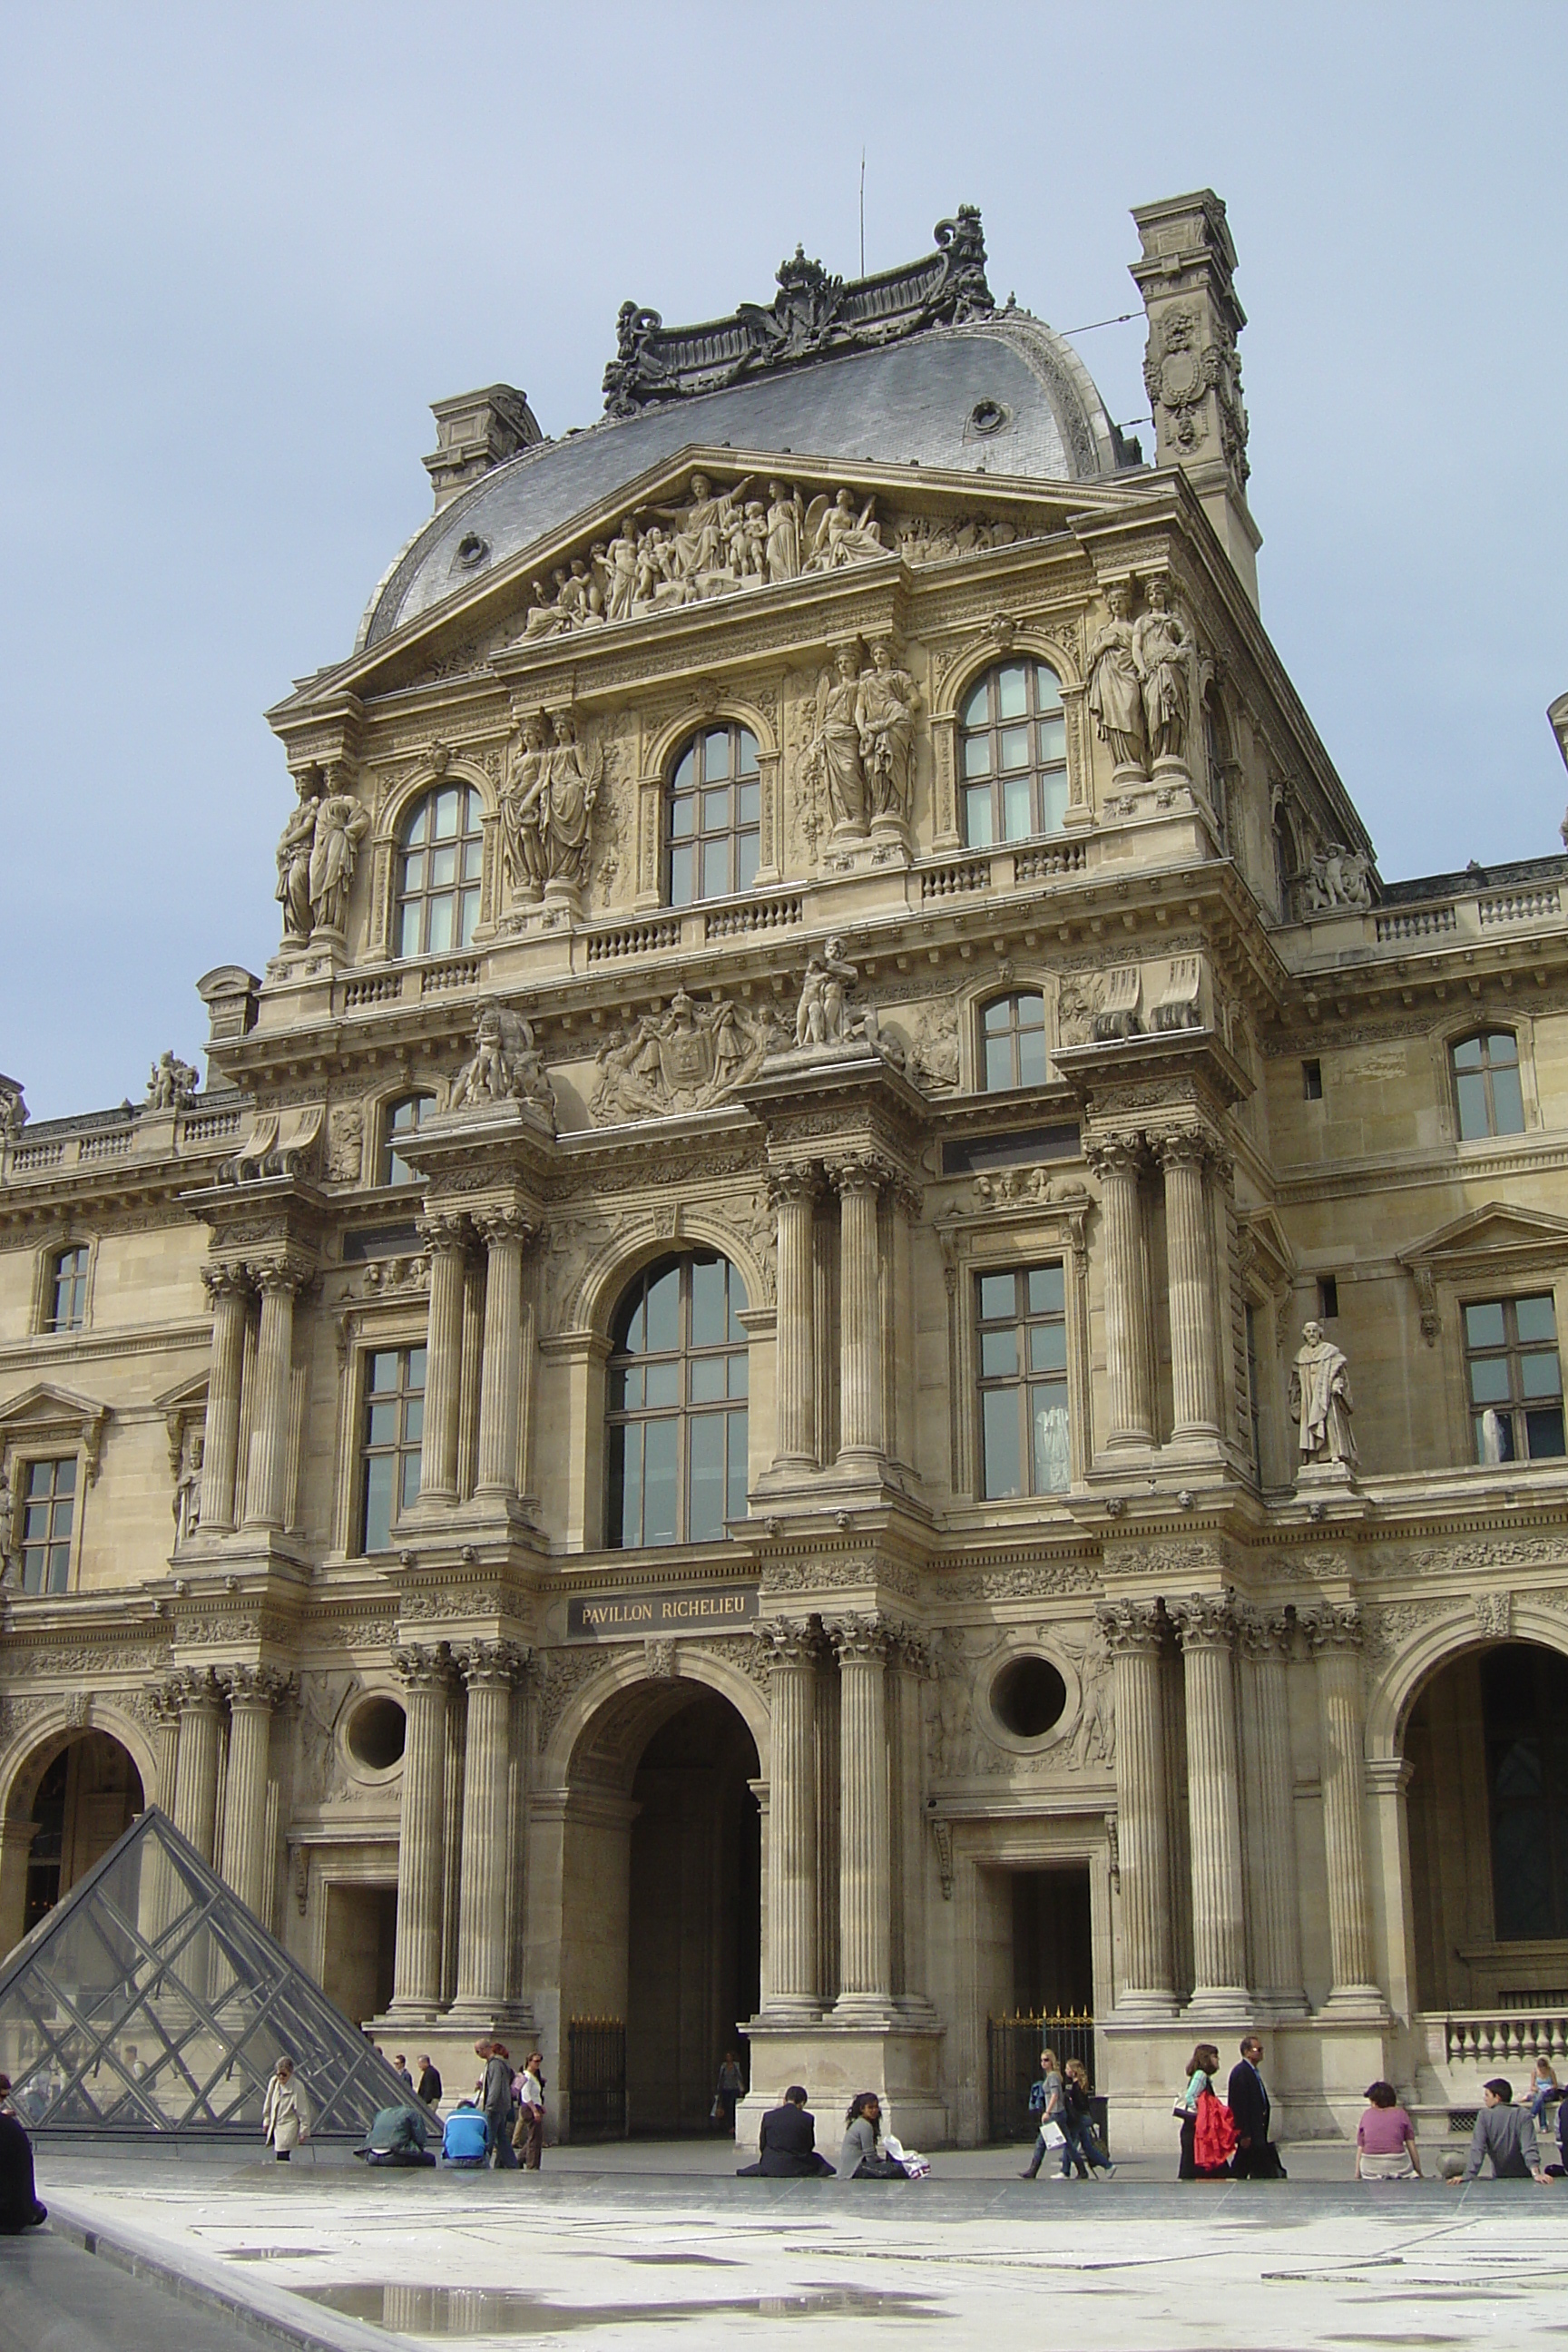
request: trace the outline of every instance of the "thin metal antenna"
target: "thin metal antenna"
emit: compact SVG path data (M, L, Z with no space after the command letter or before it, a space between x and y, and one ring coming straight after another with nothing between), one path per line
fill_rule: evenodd
M860 171L859 205L860 255L860 277L865 278L865 192L866 152L863 146Z

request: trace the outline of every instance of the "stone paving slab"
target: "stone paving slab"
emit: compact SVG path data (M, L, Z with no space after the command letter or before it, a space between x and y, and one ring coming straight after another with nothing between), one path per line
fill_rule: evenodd
M1013 2178L1020 2150L973 2151L921 2184L738 2181L729 2148L634 2145L634 2151L554 2151L543 2174L367 2173L331 2150L288 2167L231 2153L126 2156L46 2151L43 2192L83 2228L98 2227L298 2314L302 2338L342 2347L435 2342L455 2335L479 2344L574 2342L593 2352L647 2347L652 2329L687 2352L905 2340L995 2352L1003 2341L1128 2352L1296 2352L1306 2347L1533 2346L1563 2339L1568 2186L1372 2184L1301 2178L1300 2150L1288 2150L1289 2184L1176 2184L1152 2161L1091 2186L1029 2184Z

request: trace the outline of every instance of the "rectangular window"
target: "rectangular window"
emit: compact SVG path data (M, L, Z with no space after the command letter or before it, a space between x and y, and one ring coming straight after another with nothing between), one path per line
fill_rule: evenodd
M390 1550L394 1524L419 1494L426 1361L425 1346L373 1351L366 1360L362 1449L360 1550L366 1555Z
M22 1538L22 1582L24 1592L35 1595L64 1593L68 1586L78 1463L73 1455L58 1459L36 1461L26 1465L23 1477Z
M1303 1062L1302 1066L1304 1098L1310 1101L1321 1100L1323 1097L1323 1086L1321 1060L1310 1059Z
M1337 1319L1340 1312L1336 1276L1324 1276L1318 1279L1318 1316L1321 1320Z
M1550 1293L1472 1304L1463 1307L1468 1391L1476 1460L1483 1464L1563 1457L1565 1451L1563 1396L1553 1301Z
M84 1325L89 1250L85 1246L74 1246L62 1251L55 1261L50 1288L49 1329L56 1332L73 1331Z
M1023 1270L979 1275L976 1278L982 1493L988 1499L1065 1492L1070 1482L1064 1266L1059 1263Z

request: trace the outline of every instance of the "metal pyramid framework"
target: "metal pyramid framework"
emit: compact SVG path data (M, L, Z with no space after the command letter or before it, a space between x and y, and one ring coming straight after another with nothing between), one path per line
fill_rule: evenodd
M312 2135L327 2137L362 2137L378 2108L407 2099L406 2086L160 1811L151 1807L15 1950L0 1973L0 2066L13 2078L13 2104L32 2131L121 2135L258 2136L266 2085L279 2056L292 2057L309 2105Z

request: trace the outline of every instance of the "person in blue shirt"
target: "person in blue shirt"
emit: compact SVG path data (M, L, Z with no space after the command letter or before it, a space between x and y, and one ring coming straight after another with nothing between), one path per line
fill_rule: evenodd
M462 2102L447 2119L443 2135L443 2155L446 2164L481 2167L486 2163L489 2144L489 2133L485 2115L472 2102Z

